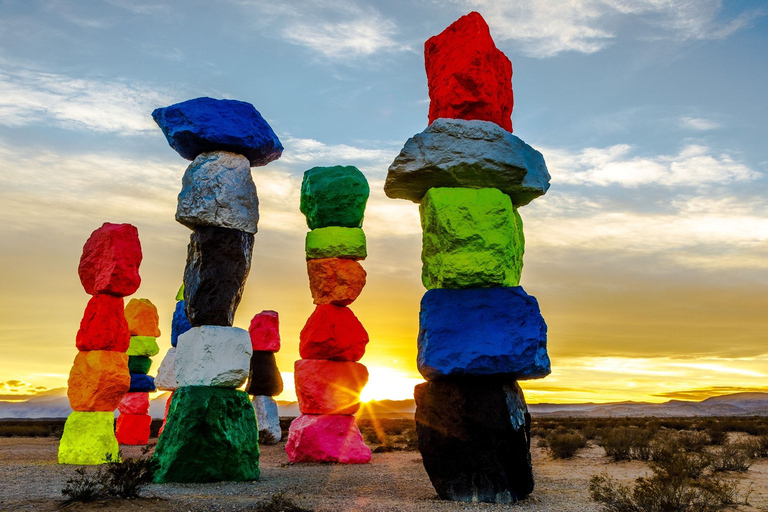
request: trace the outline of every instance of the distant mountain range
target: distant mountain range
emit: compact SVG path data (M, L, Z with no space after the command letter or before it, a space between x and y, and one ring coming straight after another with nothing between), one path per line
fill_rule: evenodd
M724 416L768 415L768 393L752 392L750 393L739 393L713 397L697 402L674 400L658 404L639 402L624 402L597 404L593 403L577 404L530 404L529 409L533 416L556 417L576 416L581 417L635 417L640 416L665 417ZM41 394L22 402L0 401L0 418L58 418L68 416L71 411L66 394L66 388L58 388ZM415 410L414 400L383 400L364 403L357 415L358 418L412 418ZM156 418L163 418L168 393L164 393L150 402L150 414ZM277 401L281 417L295 417L299 415L298 404L295 402Z

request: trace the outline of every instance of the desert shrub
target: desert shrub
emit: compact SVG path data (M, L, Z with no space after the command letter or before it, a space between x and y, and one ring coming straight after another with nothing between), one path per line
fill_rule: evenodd
M65 503L94 501L103 498L115 498L126 499L135 498L139 496L143 487L152 482L156 462L148 455L153 446L147 446L143 449L141 458L121 460L120 454L117 461L112 460L111 454L107 454L107 463L90 473L84 468L75 469L76 476L67 480L65 487L61 491L66 498Z
M94 475L90 475L84 466L75 470L76 476L69 478L66 482L65 486L61 491L66 498L64 503L81 502L89 502L97 500L102 496L101 483L101 477L98 472Z
M705 432L699 431L681 431L677 433L677 438L681 446L685 451L695 453L702 452L706 446L710 444L710 437Z
M65 419L0 419L0 437L60 437L62 433Z
M582 434L574 432L560 432L556 431L549 434L546 439L546 446L553 459L571 459L579 449L586 447L587 442Z
M255 509L255 512L313 512L313 510L302 507L296 504L292 499L287 496L284 490L274 494L269 498L258 502Z
M728 437L727 432L722 424L718 422L710 424L706 429L706 432L710 440L710 444L719 446L726 442Z
M605 449L606 455L617 461L634 459L647 460L651 457L651 442L656 434L649 428L641 428L633 426L631 427L620 427L604 430L601 432L599 444Z
M758 436L754 436L741 444L748 449L752 458L763 458L768 457L768 434Z
M711 456L711 463L713 471L747 471L752 464L751 455L753 450L748 444L736 443L726 443L713 452Z

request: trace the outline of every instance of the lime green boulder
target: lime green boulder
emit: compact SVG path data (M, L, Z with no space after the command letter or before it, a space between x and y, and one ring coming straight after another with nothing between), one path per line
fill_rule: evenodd
M259 462L258 429L254 408L245 392L236 389L199 386L184 386L174 391L165 426L154 453L157 468L153 479L158 483L172 482L197 483L228 481L245 481L258 480L260 475Z
M313 229L334 226L358 228L362 225L365 207L369 194L369 185L364 175L355 166L337 166L333 167L316 167L305 171L301 187L300 210L306 217L309 228Z
M461 288L510 287L518 286L523 264L524 240L522 221L509 196L494 188L477 189L459 188L430 188L419 205L423 232L422 249L422 282L427 289L444 288L457 289Z
M58 463L63 464L88 465L96 465L119 460L119 446L114 433L114 411L94 412L73 411L67 418L59 445L58 456Z
M155 337L147 336L131 336L129 347L126 353L129 356L138 356L151 357L159 353L159 348Z
M182 284L176 295L175 300L178 301L184 300L184 284Z
M130 374L147 374L151 368L152 362L151 358L144 356L129 356L128 367Z
M362 229L358 228L332 227L314 229L307 234L305 245L307 259L334 258L341 258L358 260L365 259L367 255L366 238Z

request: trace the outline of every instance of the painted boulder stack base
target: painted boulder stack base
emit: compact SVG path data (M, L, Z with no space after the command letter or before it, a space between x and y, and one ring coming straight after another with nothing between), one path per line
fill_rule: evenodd
M290 462L334 462L347 464L368 463L372 452L364 443L353 415L359 408L360 394L368 379L367 367L357 362L364 354L369 337L362 325L348 306L361 294L367 276L359 261L367 256L365 236L361 228L369 192L368 180L353 166L314 167L304 173L301 191L301 210L311 231L306 236L306 253L308 276L315 309L301 331L299 348L301 359L295 363L294 379L301 415L291 423L286 449Z
M85 243L78 270L81 282L86 292L92 296L87 306L76 337L77 353L69 376L67 394L74 412L68 416L58 449L58 462L62 464L95 465L119 458L119 448L114 429L113 413L130 387L129 361L130 327L123 312L124 296L134 293L140 284L139 270L142 254L137 229L129 224L105 223L93 232Z
M523 224L518 209L548 191L550 177L541 154L510 133L513 101L511 61L495 46L482 15L473 11L424 44L430 100L429 127L409 139L390 167L384 187L387 196L420 203L422 238L422 284L428 289L420 304L417 366L427 382L415 387L417 436L423 464L440 498L449 500L511 504L528 496L534 488L530 451L530 417L518 380L541 378L551 373L546 343L547 328L536 300L519 286L523 263L524 243Z
M236 390L247 380L253 350L249 333L232 325L250 269L254 240L259 218L257 191L249 168L267 165L281 156L283 147L270 126L253 106L246 102L202 97L155 110L152 115L173 149L192 162L184 174L177 205L176 220L192 230L182 288L179 292L172 325L171 349L163 361L159 378L165 389L174 391L168 403L166 419L154 457L160 469L155 473L155 482L203 482L256 480L259 476L258 428L255 411L246 393Z
M253 316L249 328L249 332L253 354L250 363L250 370L246 387L246 393L253 395L252 402L256 414L259 431L259 444L276 444L280 442L282 436L277 405L273 397L283 392L283 381L276 362L275 355L280 349L281 343L279 329L279 316L277 312L272 310L265 310Z
M175 297L176 303L171 324L171 346L167 351L158 369L154 382L157 390L167 391L171 392L166 401L165 413L162 425L159 432L162 433L167 419L167 415L174 392L179 386L176 376L175 362L176 348L178 341L178 337L192 328L187 318L185 309L184 296L184 285L182 284Z

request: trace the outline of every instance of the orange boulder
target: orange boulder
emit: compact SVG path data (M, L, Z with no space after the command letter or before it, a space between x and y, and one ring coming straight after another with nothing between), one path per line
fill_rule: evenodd
M143 336L158 337L162 334L159 329L159 316L156 308L152 302L145 298L138 299L134 298L129 301L125 308L125 316L130 332L131 336Z
M315 304L331 304L344 306L353 302L360 294L366 283L366 272L356 260L337 258L308 259L307 264L311 292Z
M120 403L123 397L130 387L130 375L128 369L128 356L122 352L94 350L96 351L79 352L75 358L74 363L69 376L67 393L72 409L76 411L114 411Z
M295 362L295 371L294 375L296 391L301 414L355 414L359 408L360 393L366 384L369 376L366 366L358 362L304 359Z

